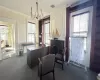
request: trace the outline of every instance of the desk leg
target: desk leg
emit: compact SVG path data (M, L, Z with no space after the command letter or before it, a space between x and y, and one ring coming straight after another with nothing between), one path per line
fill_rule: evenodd
M24 45L23 47L23 55L24 53Z

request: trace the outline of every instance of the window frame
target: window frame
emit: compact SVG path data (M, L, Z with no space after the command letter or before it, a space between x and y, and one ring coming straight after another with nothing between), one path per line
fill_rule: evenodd
M36 33L30 33L32 32L28 33L28 24L31 23L29 24L34 24L35 26L35 30L36 28L36 24L32 22L28 22L27 25L27 42L29 42L28 39L28 35L33 34L34 34L34 40L35 42L33 43L36 43ZM32 42L32 41L31 40L31 42Z
M45 22L44 20L44 44L50 45L49 44L51 43L46 43L46 34L49 34L49 38L50 37L50 20L46 20ZM49 33L45 33L45 24L49 24ZM49 40L51 39L47 39Z

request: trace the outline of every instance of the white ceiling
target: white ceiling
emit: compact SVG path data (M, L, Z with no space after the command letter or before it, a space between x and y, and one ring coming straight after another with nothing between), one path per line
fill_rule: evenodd
M35 12L35 4L36 0L0 0L0 6L3 6L10 9L23 13L27 15L30 15L30 7L32 6L34 9ZM53 4L57 7L62 6L66 6L74 3L80 0L38 0L40 5L40 6L44 12L48 12L48 10L52 8L49 7Z

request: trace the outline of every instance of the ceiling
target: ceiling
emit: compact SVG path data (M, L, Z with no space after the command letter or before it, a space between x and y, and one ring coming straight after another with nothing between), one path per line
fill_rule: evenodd
M35 7L36 9L35 4L36 0L0 0L0 6L4 6L5 7L13 10L19 12L23 13L27 15L30 15L30 7L32 6L35 12ZM70 5L80 0L38 0L38 1L40 5L40 6L44 12L47 12L51 9L53 9L49 7L52 5L55 5L57 7Z

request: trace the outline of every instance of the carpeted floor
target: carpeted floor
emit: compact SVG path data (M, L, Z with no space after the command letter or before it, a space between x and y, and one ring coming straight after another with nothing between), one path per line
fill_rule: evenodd
M39 80L39 78L37 76L37 67L35 67L32 71L27 65L26 60L26 56L22 56L24 57L15 57L4 60L0 62L0 80ZM62 70L60 65L56 65L55 72L55 76L56 80L97 80L96 77L96 73L90 71L86 72L82 69L72 65L66 65L64 68L64 70ZM53 80L52 78L52 74L49 74L45 76L44 75L43 80Z

